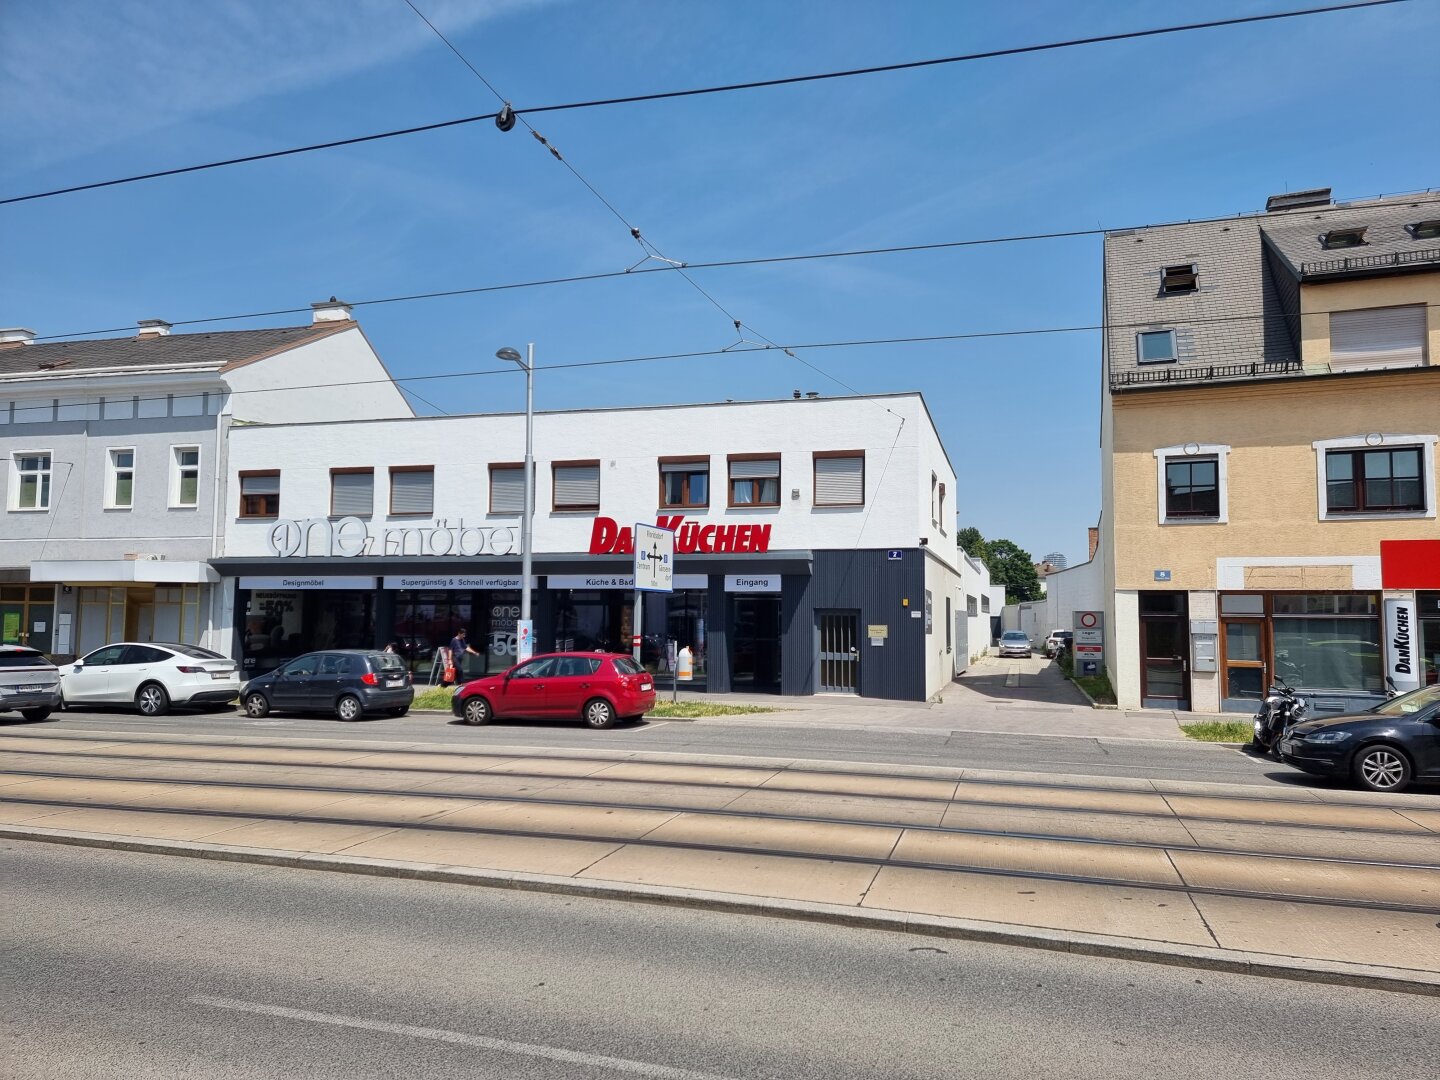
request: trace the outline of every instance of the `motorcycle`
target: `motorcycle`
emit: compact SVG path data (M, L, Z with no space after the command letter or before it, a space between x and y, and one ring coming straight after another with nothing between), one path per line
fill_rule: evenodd
M1272 683L1269 694L1264 698L1254 720L1254 734L1250 746L1251 752L1271 754L1278 757L1279 743L1289 729L1305 718L1308 704L1277 674Z

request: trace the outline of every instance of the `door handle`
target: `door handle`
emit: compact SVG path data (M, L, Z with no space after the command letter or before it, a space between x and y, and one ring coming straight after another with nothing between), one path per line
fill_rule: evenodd
M582 689L590 689L590 683L581 683L580 685Z

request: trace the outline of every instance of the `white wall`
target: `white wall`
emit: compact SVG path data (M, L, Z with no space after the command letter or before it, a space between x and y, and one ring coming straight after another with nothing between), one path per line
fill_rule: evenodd
M952 566L960 560L953 539L932 531L928 499L931 470L944 477L950 492L956 483L917 393L876 398L827 399L545 413L535 417L537 553L587 553L598 515L624 526L655 521L658 513L684 516L686 523L771 525L769 549L915 548L924 536L933 554ZM325 518L330 512L330 468L371 466L375 469L375 512L368 522L373 533L434 522L388 516L390 465L434 465L436 518L452 526L514 528L518 546L518 515L489 513L489 463L523 459L524 414L493 415L234 427L229 434L228 486L221 516L226 523L223 555L269 557L270 520L238 520L238 471L281 469L281 519ZM864 449L866 457L866 503L860 507L814 507L812 451ZM780 507L727 509L727 453L772 453L781 455ZM658 511L658 456L709 454L712 492L708 509ZM596 459L600 460L600 514L552 511L552 461ZM917 506L917 475L924 477L924 502Z
M275 423L357 418L411 417L413 411L358 325L351 323L347 329L269 357L230 369L224 375L233 390L231 413L240 420Z
M953 679L955 672L955 612L960 589L960 575L956 569L935 559L926 558L925 589L931 594L932 608L932 633L926 638L927 648L926 679L927 695L932 696L942 691ZM963 596L958 610L963 611ZM928 496L928 472L926 476ZM950 609L946 612L947 601Z
M961 670L988 652L991 640L991 617L1003 615L1004 603L1004 587L991 585L989 570L982 562L963 556L960 561L960 581L958 587L957 611L964 615L968 609L968 597L976 597L975 616L966 615L966 655L960 658ZM986 598L990 601L987 611Z

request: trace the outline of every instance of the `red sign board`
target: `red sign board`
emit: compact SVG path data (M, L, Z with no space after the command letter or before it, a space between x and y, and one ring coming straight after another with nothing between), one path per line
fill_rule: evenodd
M1382 585L1384 589L1440 589L1440 540L1396 540L1380 542Z
M675 553L680 554L725 552L756 553L768 551L772 524L703 524L694 521L686 522L682 515L662 515L657 518L657 526L675 532ZM628 526L621 527L613 518L597 517L592 528L589 550L590 554L633 554L633 529Z

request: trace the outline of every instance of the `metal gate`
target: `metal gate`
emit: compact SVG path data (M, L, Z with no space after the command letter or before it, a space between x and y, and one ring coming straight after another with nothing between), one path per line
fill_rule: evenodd
M859 660L858 639L858 615L847 612L819 612L818 617L819 649L819 668L817 682L819 692L857 693Z

